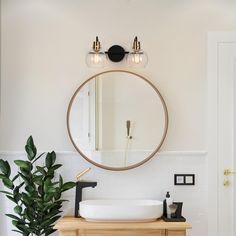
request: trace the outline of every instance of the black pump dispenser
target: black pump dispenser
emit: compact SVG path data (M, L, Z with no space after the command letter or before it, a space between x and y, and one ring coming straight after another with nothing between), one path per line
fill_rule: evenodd
M169 198L170 198L170 195L168 191L166 194L166 198L165 200L164 198L163 205L163 216L166 217L167 217L167 206L166 199Z

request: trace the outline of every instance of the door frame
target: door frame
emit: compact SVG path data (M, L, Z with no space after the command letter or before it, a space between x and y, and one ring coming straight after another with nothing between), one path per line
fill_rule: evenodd
M219 97L218 91L219 87L218 62L219 43L236 43L236 34L235 30L230 32L209 32L208 34L207 75L207 97L208 101L207 108L207 138L208 160L208 236L218 236L219 230L219 212L218 214L219 206L218 208L219 200L218 196L219 182L219 175L224 173L219 173L219 146L218 142L219 132L219 119L218 115Z

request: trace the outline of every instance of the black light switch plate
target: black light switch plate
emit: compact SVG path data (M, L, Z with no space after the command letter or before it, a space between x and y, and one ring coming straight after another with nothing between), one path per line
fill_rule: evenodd
M174 184L177 185L195 185L195 174L174 174Z

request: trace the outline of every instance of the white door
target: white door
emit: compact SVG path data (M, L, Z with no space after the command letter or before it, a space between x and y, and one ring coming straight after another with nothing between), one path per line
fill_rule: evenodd
M208 86L209 98L209 104L208 122L209 128L208 132L209 142L209 199L209 236L236 236L236 198L236 184L234 171L236 170L236 84L236 34L230 33L228 36L225 32L224 34L214 34L210 35L209 44L209 57L208 66L209 72L208 76L209 82Z

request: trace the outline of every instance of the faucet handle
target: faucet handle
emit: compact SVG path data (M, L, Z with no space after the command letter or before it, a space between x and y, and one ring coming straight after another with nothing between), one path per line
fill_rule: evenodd
M86 169L80 173L76 176L77 181L79 181L83 175L84 175L91 170L91 167L90 167Z

